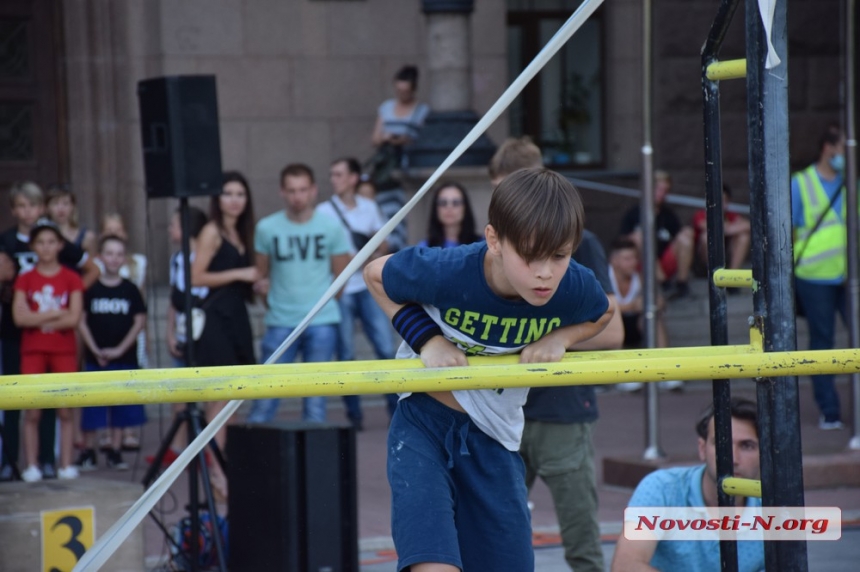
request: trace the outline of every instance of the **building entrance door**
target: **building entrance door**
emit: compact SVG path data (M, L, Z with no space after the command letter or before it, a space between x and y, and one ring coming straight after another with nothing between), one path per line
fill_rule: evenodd
M58 51L62 36L58 3L50 0L3 0L0 4L0 200L4 206L0 210L0 229L12 225L8 207L8 188L13 181L32 180L44 187L65 178L64 152L65 138L61 120L61 110L64 99L61 95L61 63Z

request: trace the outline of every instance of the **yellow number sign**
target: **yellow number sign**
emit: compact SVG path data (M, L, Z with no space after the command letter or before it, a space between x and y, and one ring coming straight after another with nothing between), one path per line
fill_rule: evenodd
M95 513L94 506L86 507L66 508L57 510L41 512L42 544L42 572L70 572L86 550L94 544Z

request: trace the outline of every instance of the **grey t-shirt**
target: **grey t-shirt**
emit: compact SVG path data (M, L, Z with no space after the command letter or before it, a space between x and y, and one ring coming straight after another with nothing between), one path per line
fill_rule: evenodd
M423 103L417 103L411 114L404 117L395 115L396 103L395 99L389 99L382 103L377 111L382 121L382 128L384 133L399 136L406 136L412 139L416 139L421 128L430 110L428 105Z

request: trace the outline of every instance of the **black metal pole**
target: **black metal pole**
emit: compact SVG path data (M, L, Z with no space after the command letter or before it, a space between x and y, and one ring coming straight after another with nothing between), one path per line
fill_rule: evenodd
M855 118L855 92L856 4L855 0L847 0L845 4L845 63L844 94L846 149L846 160L845 183L846 187L847 249L848 274L847 285L847 312L849 319L849 343L852 348L860 347L860 248L858 248L858 236L860 236L860 225L858 219L857 176L857 144ZM848 445L849 449L860 450L860 373L851 374L853 433Z
M182 269L185 287L184 292L185 333L186 337L185 350L186 367L192 367L196 366L195 357L195 346L193 336L193 302L191 282L190 211L187 197L183 196L180 200L180 218L182 230L181 247L183 255L183 265ZM198 476L199 468L199 462L196 457L188 466L189 492L189 505L191 532L188 560L191 572L197 572L199 568L198 556L199 552L199 533L200 533ZM189 420L197 413L195 403L187 403L186 410ZM191 443L197 436L194 430L194 423L188 422L188 442Z
M746 0L747 81L750 197L754 278L760 286L754 293L754 319L763 329L764 351L792 351L796 349L796 321L794 307L793 258L789 172L788 65L786 18L787 2L775 3L771 42L781 63L769 69L765 69L768 48L757 0ZM759 379L757 384L762 492L763 506L804 506L798 386L797 376ZM806 545L804 541L766 541L765 546L765 563L767 571L792 572L807 572Z
M713 280L714 270L725 267L725 245L722 189L721 116L719 83L707 78L707 67L716 61L726 32L740 0L722 0L702 52L702 87L703 91L706 207L708 259L710 324L711 345L728 345L728 325L726 295L724 289L716 287ZM718 504L722 507L732 506L734 498L722 491L722 479L733 475L733 449L730 381L725 379L713 379L712 386L717 473L718 477ZM737 542L729 540L720 542L721 572L738 572Z
M707 38L702 50L703 57L713 58L717 57L726 33L728 29L740 0L722 0L718 8L717 14L711 27Z

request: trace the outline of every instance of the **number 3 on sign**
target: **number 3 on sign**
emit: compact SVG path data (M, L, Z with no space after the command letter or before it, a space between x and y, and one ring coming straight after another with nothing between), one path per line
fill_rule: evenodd
M80 507L41 512L42 544L42 572L70 572L83 555L94 544L94 507Z

